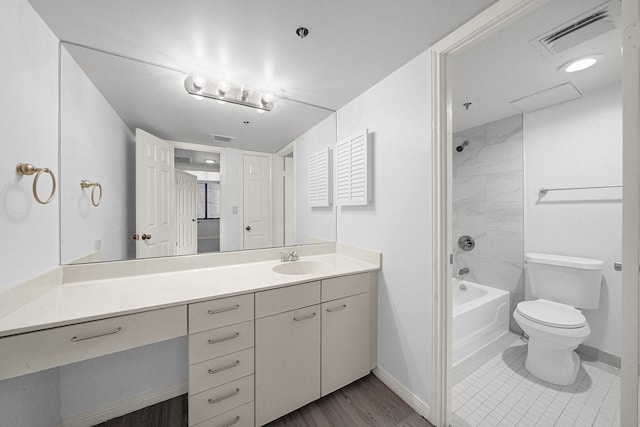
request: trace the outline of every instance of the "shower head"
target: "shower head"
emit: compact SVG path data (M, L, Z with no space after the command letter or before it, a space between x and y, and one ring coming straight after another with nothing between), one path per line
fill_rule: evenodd
M466 139L462 144L456 147L456 151L458 152L462 152L464 149L469 143L468 139L467 141Z

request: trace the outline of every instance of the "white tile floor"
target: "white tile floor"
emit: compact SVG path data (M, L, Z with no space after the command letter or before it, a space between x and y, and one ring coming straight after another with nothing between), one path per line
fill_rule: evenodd
M514 339L509 346L454 386L452 407L454 423L457 427L470 426L489 427L540 426L546 427L585 426L620 426L620 370L598 362L583 361L576 382L569 386L557 386L538 379L529 373L524 366L526 355L526 344L518 339Z

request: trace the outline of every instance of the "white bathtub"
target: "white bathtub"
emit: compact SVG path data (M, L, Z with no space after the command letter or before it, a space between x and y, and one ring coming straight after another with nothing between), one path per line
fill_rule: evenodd
M510 302L509 292L467 281L453 278L453 337L452 341L453 355L453 366L478 351L491 342L508 332L510 312L509 308Z

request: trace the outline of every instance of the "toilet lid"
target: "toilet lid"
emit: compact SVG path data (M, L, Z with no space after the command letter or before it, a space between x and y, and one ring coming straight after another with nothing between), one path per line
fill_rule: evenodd
M579 328L586 325L586 320L584 316L580 311L570 306L546 300L541 299L537 300L520 302L517 306L518 313L530 320L548 326L560 328Z

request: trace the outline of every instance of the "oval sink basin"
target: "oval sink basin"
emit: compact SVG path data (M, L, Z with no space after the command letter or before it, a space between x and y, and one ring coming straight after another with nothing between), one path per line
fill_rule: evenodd
M297 275L311 274L316 273L320 273L328 270L330 266L324 262L314 261L292 261L283 263L277 265L272 268L273 271L280 274Z

